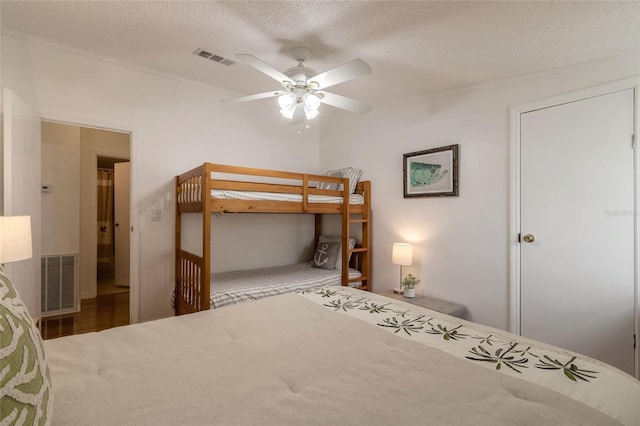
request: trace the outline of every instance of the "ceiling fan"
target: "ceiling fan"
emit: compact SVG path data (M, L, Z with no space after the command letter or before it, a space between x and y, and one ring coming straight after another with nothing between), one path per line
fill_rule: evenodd
M361 114L368 112L371 108L369 104L329 92L324 89L367 74L371 72L370 66L361 59L355 59L319 74L313 70L304 66L303 63L311 57L311 51L304 47L294 47L292 51L294 58L298 61L298 65L281 72L251 54L236 54L235 58L240 62L244 62L277 81L283 88L267 92L223 100L223 102L236 103L268 98L277 97L281 115L289 120L290 124L297 124L314 118L319 114L318 109L321 103Z

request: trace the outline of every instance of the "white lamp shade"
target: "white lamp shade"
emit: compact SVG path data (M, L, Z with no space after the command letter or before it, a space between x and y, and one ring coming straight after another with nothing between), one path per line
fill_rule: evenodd
M295 106L296 102L296 95L293 93L289 92L283 94L278 97L278 103L281 109L286 110L292 109Z
M304 106L307 110L314 111L318 112L317 111L320 105L320 98L316 95L309 93L305 93L303 96L303 102Z
M319 114L319 112L316 108L316 110L310 110L305 107L304 110L306 118L309 120L316 118Z
M32 258L31 222L30 216L0 216L0 263L6 263Z
M392 263L398 265L403 265L405 266L412 265L413 249L413 245L405 243L394 243L392 251Z
M291 121L290 124L297 124L316 118L319 113L318 109L321 102L318 95L312 94L301 88L297 88L292 92L282 93L278 98L278 104L280 108L280 112L283 117Z

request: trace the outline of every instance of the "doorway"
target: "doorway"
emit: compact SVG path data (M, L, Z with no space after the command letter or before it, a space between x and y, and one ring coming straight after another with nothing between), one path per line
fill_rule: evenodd
M128 159L97 156L97 163L97 230L96 263L97 277L97 295L121 293L128 293L130 285L129 250L129 235L127 231L129 227L130 165Z
M512 207L514 245L512 249L512 328L521 335L575 351L611 364L632 375L636 374L635 334L637 326L635 317L637 282L635 271L637 260L637 222L636 193L637 151L632 144L636 124L635 87L594 89L520 109L512 117L516 129L514 153L515 174L512 178L515 195Z
M42 120L42 157L43 185L47 183L48 193L43 195L43 215L50 225L43 228L42 237L51 252L75 253L79 261L76 273L82 309L94 305L98 314L102 315L99 304L99 298L108 295L123 306L115 308L119 312L117 322L112 322L109 318L99 321L105 324L122 325L123 317L129 324L131 300L129 296L129 286L115 286L115 264L116 250L114 226L115 192L111 190L103 191L98 183L106 179L104 174L113 174L117 164L130 164L131 133L100 129ZM125 185L127 206L130 198L131 180L127 176ZM100 211L111 211L111 219L99 216L99 198L103 199ZM130 268L127 263L125 283L132 284ZM59 228L62 223L66 224L64 234L51 232ZM130 242L127 240L125 258L130 259ZM104 311L115 312L112 305ZM131 213L126 212L128 222ZM46 198L52 202L45 203Z

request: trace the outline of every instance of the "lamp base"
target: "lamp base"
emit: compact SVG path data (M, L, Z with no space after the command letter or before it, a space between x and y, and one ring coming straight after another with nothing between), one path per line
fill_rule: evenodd
M404 289L399 287L397 287L393 289L394 293L399 294L404 294Z

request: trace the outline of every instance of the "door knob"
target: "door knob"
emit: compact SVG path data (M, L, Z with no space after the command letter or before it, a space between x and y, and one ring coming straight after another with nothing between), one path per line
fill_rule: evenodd
M114 224L115 227L119 227L119 223L117 222L115 223Z
M523 240L528 243L531 243L535 241L535 236L532 234L526 234L525 236L524 234Z

